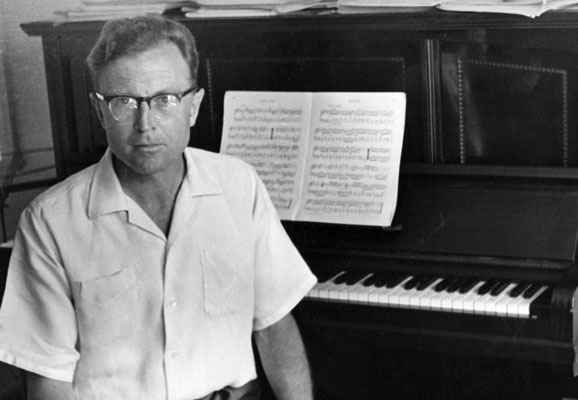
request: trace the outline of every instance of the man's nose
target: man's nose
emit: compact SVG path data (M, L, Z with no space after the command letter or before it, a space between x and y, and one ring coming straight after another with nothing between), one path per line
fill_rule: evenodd
M146 101L142 101L139 106L137 110L137 115L135 123L135 126L138 131L144 132L150 129L154 126L154 117L151 109L149 105Z

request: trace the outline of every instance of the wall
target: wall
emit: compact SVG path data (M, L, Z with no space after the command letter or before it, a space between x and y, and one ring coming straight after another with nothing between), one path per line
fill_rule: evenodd
M80 4L80 0L0 0L0 200L5 199L4 210L7 239L13 237L18 217L24 206L45 187L3 194L2 188L9 183L20 184L46 180L55 177L52 138L41 39L37 37L28 37L20 28L20 23L52 19L52 15L55 10L74 8ZM1 231L0 240L6 239Z

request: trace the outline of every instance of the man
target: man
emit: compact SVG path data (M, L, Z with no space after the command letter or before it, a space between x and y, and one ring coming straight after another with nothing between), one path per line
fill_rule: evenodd
M187 147L190 126L195 123L204 91L197 86L198 58L193 37L183 25L157 16L107 22L87 61L96 91L90 97L106 132L109 148L99 163L65 180L34 200L22 214L9 269L7 288L0 313L0 359L28 371L29 399L255 399L255 369L251 338L255 341L266 375L278 399L311 399L312 391L307 362L298 329L290 312L316 281L283 230L264 187L251 167L236 159Z

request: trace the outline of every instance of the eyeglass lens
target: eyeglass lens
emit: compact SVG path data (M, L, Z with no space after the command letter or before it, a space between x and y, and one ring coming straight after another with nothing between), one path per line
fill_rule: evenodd
M110 101L109 105L111 112L115 119L122 121L133 118L137 114L141 104L143 102L147 103L146 99L139 101L134 98L126 96L124 97L115 97ZM169 94L156 96L149 100L148 105L156 119L163 119L171 116L177 108L180 102L177 96Z

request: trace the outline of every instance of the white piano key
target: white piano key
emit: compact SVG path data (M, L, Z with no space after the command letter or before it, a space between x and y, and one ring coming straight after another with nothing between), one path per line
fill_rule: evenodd
M333 282L333 285L329 287L328 292L328 296L329 300L333 300L337 301L346 302L348 301L348 294L347 292L350 287L347 283L349 280L354 278L354 272L349 271L344 276L345 280L340 283ZM339 280L339 277L334 278Z
M363 283L365 280L374 275L373 273L368 273L359 280L358 282L353 285L351 285L347 292L348 296L347 301L353 303L360 303L360 297L363 291L372 287L364 286Z
M364 286L358 290L356 297L357 297L357 302L361 304L369 304L370 302L369 298L370 294L376 290L376 287L372 286Z
M346 273L344 272L346 271L341 271L332 278L329 280L323 283L317 287L317 298L325 300L329 300L329 290L333 287L335 286L334 281L340 276Z
M507 302L509 298L509 293L516 285L516 283L510 283L501 293L495 296L491 296L489 300L485 302L485 315L496 315L499 303L503 302Z
M519 308L521 304L527 301L528 300L523 297L521 293L520 295L514 298L508 303L506 311L506 315L510 317L520 317L519 312Z
M343 301L344 302L348 302L352 292L355 292L356 289L358 284L369 275L358 275L348 279L349 282L351 278L356 280L352 283L345 283L345 285L339 292L339 300Z
M431 298L437 293L435 290L435 286L440 282L444 279L443 278L439 278L431 285L426 289L424 291L419 297L418 307L421 309L430 309L431 307Z
M508 305L516 300L515 298L511 297L511 293L514 288L518 286L518 283L512 283L505 291L507 296L503 296L496 304L494 315L499 316L507 316Z
M547 290L547 286L542 286L533 296L527 299L523 299L525 300L519 304L518 305L518 317L527 318L531 317L530 316L530 304L545 291Z
M416 288L414 288L409 290L405 289L397 296L397 306L401 308L409 308L411 305L411 299L415 297L415 298L419 298L419 294L423 291L420 291Z
M384 275L377 278L381 284L380 288L375 285L374 290L368 293L368 301L370 304L381 305L380 296L385 295L391 292L397 288L401 283L393 287L388 287L387 282L383 282Z
M325 281L316 283L312 289L311 289L307 295L307 297L312 298L320 298L319 294L319 290L323 288L327 285L338 276L343 273L345 272L342 271L335 274Z
M453 299L452 304L452 308L455 312L462 313L473 313L474 307L474 302L479 296L477 293L478 289L486 282L484 281L480 281L469 291L461 296Z
M385 285L378 287L374 286L372 292L371 290L368 294L368 304L379 305L380 305L380 296L387 293L391 292L395 288L389 288Z
M327 298L330 300L339 300L340 298L340 291L346 286L345 282L340 284L335 284L327 288Z
M452 310L453 300L461 296L461 294L457 290L451 293L445 292L444 293L443 291L444 295L441 299L440 308L443 311L450 311Z
M350 271L346 277L342 285L341 284L336 288L337 292L337 300L344 302L349 302L349 293L354 285L360 281L363 277L361 273L357 272L352 272Z
M440 290L442 291L435 291L435 293L431 296L430 301L430 307L428 307L432 310L441 310L442 306L442 300L446 294L445 290Z
M491 300L492 298L490 292L485 293L487 294L479 295L475 298L474 297L472 311L475 314L485 314L485 304L486 302Z
M405 290L403 287L404 284L413 278L413 276L409 276L400 283L394 287L389 290L379 294L378 303L383 306L399 307L399 297Z
M430 284L422 289L417 291L415 295L411 296L409 300L410 304L409 303L410 308L421 308L420 304L423 297L428 295L433 289L437 283L442 279L438 278L433 280L432 280Z

